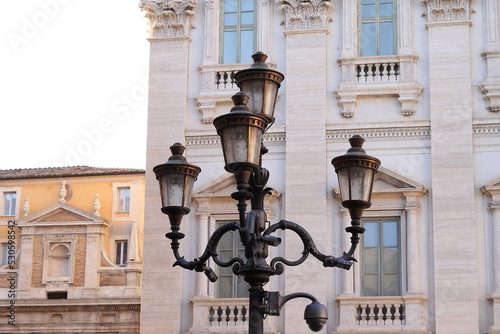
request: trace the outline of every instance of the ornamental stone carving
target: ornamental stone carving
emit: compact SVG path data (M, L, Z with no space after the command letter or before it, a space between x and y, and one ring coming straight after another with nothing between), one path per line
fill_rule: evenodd
M277 2L283 4L279 7L285 12L285 21L283 22L286 30L304 30L323 29L327 27L327 22L331 21L327 16L329 7L331 6L331 2L326 0L277 0Z
M470 19L470 0L421 0L427 4L428 14L427 14L429 22L446 22L465 21Z
M151 38L180 37L187 37L192 27L191 22L192 17L194 14L194 9L197 4L197 0L141 0L139 7L146 12L145 16L150 20L150 30Z

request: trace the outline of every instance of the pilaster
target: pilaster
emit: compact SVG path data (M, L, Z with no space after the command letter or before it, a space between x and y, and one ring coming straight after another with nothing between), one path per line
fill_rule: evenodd
M197 229L198 233L198 237L197 254L202 255L208 242L209 228L209 220L210 214L209 207L210 199L206 198L197 198L196 200L199 204L196 213L198 227ZM196 293L195 298L208 298L208 280L206 276L199 273L196 278Z
M500 6L497 0L487 0L484 2L485 6L485 13L486 15L485 28L487 40L486 50L482 54L482 55L486 63L486 77L480 87L485 96L484 97L488 104L487 110L491 112L496 112L500 111L500 29L499 20Z
M21 247L22 253L19 265L18 299L28 299L31 297L30 292L31 289L32 271L33 245L34 241L34 228L30 227L26 228L23 228L20 236L21 242Z
M493 290L489 298L492 304L493 310L493 321L487 333L500 333L500 243L496 242L500 236L500 188L498 185L497 179L493 182L480 189L485 194L491 196L491 201L488 206L492 216L491 231L493 266Z
M171 267L175 259L164 236L168 229L168 218L160 212L159 187L152 171L154 166L167 160L170 155L169 148L175 142L185 143L184 133L187 107L188 75L188 53L190 37L191 22L197 0L142 0L140 6L150 21L150 64L147 149L145 215L143 261L143 283L141 309L141 332L150 333L179 333L183 316L181 312L182 282L182 274L180 269ZM159 290L168 292L168 298L162 293L158 293Z
M99 286L98 279L98 270L100 266L100 256L102 232L100 231L100 227L92 226L87 227L86 243L85 268L85 272L84 287L83 294L85 298L97 298L97 291Z
M326 203L327 190L326 185L327 172L326 143L326 115L327 105L325 92L327 67L327 29L329 1L291 1L279 0L285 13L286 59L286 127L287 131L285 176L286 184L286 195L285 199L286 219L298 223L309 231L319 249L326 251L328 238ZM284 290L286 294L299 291L311 293L325 303L325 290L328 286L329 269L325 269L320 262L311 257L303 265L307 266L308 270L298 267L287 267L284 274L286 285ZM303 321L303 307L294 307L285 309L285 332L309 332ZM293 259L300 255L304 246L299 242L285 243L285 256ZM309 282L305 290L302 282ZM319 275L310 275L311 272L322 273ZM305 172L308 176L304 183Z
M425 0L428 9L429 61L429 84L431 128L431 154L433 226L433 243L435 331L451 333L477 333L479 329L478 273L477 234L475 207L472 120L472 96L470 28L469 14L470 16L469 0ZM466 323L456 319L467 319Z

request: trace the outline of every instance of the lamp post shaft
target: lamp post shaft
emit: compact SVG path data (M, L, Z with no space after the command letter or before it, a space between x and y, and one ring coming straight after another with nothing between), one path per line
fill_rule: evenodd
M248 334L264 334L264 315L262 311L263 304L263 298L264 292L263 285L258 283L252 283L249 289L249 327Z

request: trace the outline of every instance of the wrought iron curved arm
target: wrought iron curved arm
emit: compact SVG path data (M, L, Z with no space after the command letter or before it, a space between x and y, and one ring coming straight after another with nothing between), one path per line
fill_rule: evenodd
M200 257L196 258L192 261L187 261L179 252L179 248L180 244L179 240L183 238L185 234L175 231L166 234L166 237L172 240L171 245L176 261L172 266L178 266L190 270L194 270L198 272L204 272L211 282L215 282L218 278L212 269L205 264L211 257L216 264L222 267L228 267L238 262L241 267L244 263L243 259L237 257L225 262L220 260L216 251L218 244L223 235L228 232L237 230L242 232L243 228L237 223L233 221L225 224L216 229L210 238L204 252Z
M269 235L279 229L286 230L293 230L301 239L305 248L302 252L302 256L298 260L292 261L286 259L282 257L273 258L270 264L272 268L274 268L277 274L281 274L284 269L281 263L291 266L295 266L299 265L305 261L310 253L311 254L320 261L322 262L324 267L338 267L349 270L355 260L352 256L356 247L354 243L349 252L350 253L344 253L342 257L336 258L332 256L321 253L317 248L310 234L301 226L291 221L282 220L279 222L272 225L264 231L263 235Z

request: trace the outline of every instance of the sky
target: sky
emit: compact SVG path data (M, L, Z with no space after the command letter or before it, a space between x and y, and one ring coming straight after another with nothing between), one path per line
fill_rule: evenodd
M71 166L82 165L103 167L145 168L149 45L147 20L139 8L139 0L24 0L4 2L0 11L0 125L2 141L0 159L0 169Z

